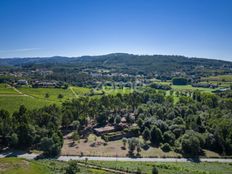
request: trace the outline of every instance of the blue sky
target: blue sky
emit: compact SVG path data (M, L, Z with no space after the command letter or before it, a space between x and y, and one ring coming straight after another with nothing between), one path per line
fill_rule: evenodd
M117 52L123 52L137 54L148 54L183 55L193 57L198 57L215 58L227 60L232 60L232 0L0 0L0 57L21 57L52 56L56 55L67 56L96 55Z

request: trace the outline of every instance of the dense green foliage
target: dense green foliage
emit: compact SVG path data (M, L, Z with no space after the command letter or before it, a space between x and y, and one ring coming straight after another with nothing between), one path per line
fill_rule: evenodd
M172 84L175 85L187 85L188 81L186 78L178 78L176 77L172 79Z
M133 130L135 135L142 134L146 142L150 140L153 145L158 146L164 144L163 149L168 150L172 148L176 151L192 156L199 155L203 153L202 149L209 149L225 155L231 155L232 149L232 102L228 102L229 99L220 98L214 94L204 93L197 91L186 94L180 96L178 102L174 104L174 101L169 98L173 96L167 96L163 93L155 90L149 90L142 93L135 92L123 95L119 94L115 95L105 95L99 98L82 97L69 101L64 102L61 109L54 106L46 107L39 109L28 111L25 107L21 106L18 112L16 112L11 116L7 111L1 110L0 115L1 122L0 127L0 133L2 140L1 145L22 148L35 148L43 150L48 155L57 155L62 145L62 136L58 128L62 125L64 129L71 126L79 133L84 130L89 120L96 122L99 126L103 126L113 119L112 123L117 125L120 121L121 113L134 113L134 118L128 116L127 121L129 125L134 122L138 122L138 130ZM136 140L128 140L129 146L129 151L132 152L139 146Z
M19 149L28 149L33 148L43 150L45 154L50 156L58 155L63 144L63 138L61 133L59 129L61 118L61 114L59 109L55 105L51 106L29 111L22 105L19 109L19 111L15 112L11 115L7 111L3 110L0 111L0 126L1 146L8 146Z
M65 174L75 174L80 172L80 170L76 162L77 161L70 161L69 160L68 165L66 168Z

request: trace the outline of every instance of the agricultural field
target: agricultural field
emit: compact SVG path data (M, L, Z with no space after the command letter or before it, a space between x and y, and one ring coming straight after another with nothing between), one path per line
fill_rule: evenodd
M80 87L72 86L67 89L55 88L33 88L24 86L16 89L12 87L7 84L0 84L0 109L5 109L12 113L18 110L18 109L22 104L26 106L26 108L31 109L39 108L43 106L47 106L53 104L55 104L59 106L65 101L74 99L79 97L80 96L84 96L90 93L91 89L89 88ZM115 95L118 93L125 94L130 93L132 90L128 88L119 89L105 88L104 89L98 90L93 94L97 95L95 96L102 95L104 90L104 94ZM63 97L59 97L59 95L61 96Z
M190 85L173 85L172 86L171 81L167 81L169 82L159 82L160 84L167 85L171 85L172 89L175 91L191 91L198 90L202 92L211 92L217 89L208 88L194 87L193 87Z
M128 94L134 91L133 89L126 87L121 88L123 89L115 88L117 89L109 88L105 88L102 90L100 91L104 91L105 94L115 95L119 93L124 94Z
M116 161L87 161L88 166L77 164L80 171L77 173L84 174L108 174L111 172L107 172L100 168L105 168L123 171L128 172L136 172L140 171L143 174L151 174L154 166L158 169L159 174L220 174L232 174L232 164L228 163L209 163L203 162L199 163L195 162L185 162L181 163L170 162L166 163L162 162L130 162L122 161L124 162ZM16 158L5 158L0 160L0 173L3 174L64 174L68 164L67 162L62 162L54 160L28 160ZM95 165L97 168L90 167ZM83 164L83 161L78 162Z
M47 167L36 161L30 161L22 159L14 158L3 158L5 159L0 159L0 173L3 174L39 174L49 174L51 173Z
M22 93L35 98L47 100L47 101L60 102L64 101L68 99L71 99L75 97L72 91L68 88L69 89L52 88L33 88L26 87L22 88L18 88L18 90L22 92ZM58 95L62 95L62 98L59 98ZM47 94L48 96L45 95Z
M53 160L36 160L38 161L30 160L31 161L28 160L16 158L3 158L5 159L0 159L0 174L65 174L65 170L68 165L68 163L66 162L61 162ZM100 169L95 169L79 166L78 167L80 170L81 171L77 173L84 174L110 174Z
M232 75L221 75L217 76L211 76L204 78L204 77L200 80L205 81L210 81L225 82L232 82Z
M6 84L0 84L0 96L1 96L5 95L3 96L10 95L19 95L19 93L13 89L13 88Z
M197 90L204 92L211 92L215 90L216 89L209 88L205 88L193 87L190 85L172 85L171 87L176 91L180 91L184 90L188 91L188 90L192 91Z
M73 91L74 91L75 94L79 96L81 96L89 93L91 89L90 88L78 87L70 87L69 89Z
M227 88L231 86L232 84L232 75L222 75L218 76L213 76L205 77L201 78L201 83L208 83L220 85L218 86L222 88Z
M199 163L191 162L176 163L172 162L168 163L160 162L128 162L122 161L124 162L116 161L90 161L87 163L92 164L94 164L98 166L111 168L114 169L120 169L120 170L133 172L140 171L144 174L151 174L153 166L155 166L158 170L159 174L232 174L232 164L222 163L209 163L203 162Z
M20 105L25 105L26 108L31 109L39 108L43 106L47 106L53 104L60 104L57 102L52 102L47 100L35 98L28 96L0 96L0 109L4 109L11 113L12 113L19 110Z

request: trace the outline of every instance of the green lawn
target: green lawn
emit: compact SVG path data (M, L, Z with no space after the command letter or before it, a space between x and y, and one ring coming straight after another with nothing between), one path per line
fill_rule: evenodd
M151 172L154 165L158 168L159 174L232 174L232 164L222 163L197 163L189 162L177 163L151 162L129 162L109 161L89 161L89 163L99 165L97 166L108 167L114 169L122 169L126 171L137 171L137 169L141 169L142 173L151 174Z

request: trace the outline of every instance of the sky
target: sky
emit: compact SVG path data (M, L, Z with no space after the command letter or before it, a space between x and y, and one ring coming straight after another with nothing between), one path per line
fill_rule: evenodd
M68 57L87 55L99 55L113 53L127 53L144 55L145 54L184 55L190 57L213 58L232 61L232 0L0 0L0 58L22 57L70 56Z

